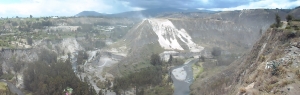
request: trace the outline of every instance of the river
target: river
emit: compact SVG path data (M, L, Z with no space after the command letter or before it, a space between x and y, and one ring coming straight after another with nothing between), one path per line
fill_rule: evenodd
M171 72L171 77L173 81L174 89L174 95L189 95L190 93L190 88L189 88L193 81L193 74L192 65L198 61L198 59L189 59L191 60L187 60L183 65L174 67L172 69L171 68L169 72Z
M9 88L12 93L15 93L19 95L25 95L23 92L14 85L11 83L7 81L2 79L3 80L0 80L2 82L8 83L7 84Z

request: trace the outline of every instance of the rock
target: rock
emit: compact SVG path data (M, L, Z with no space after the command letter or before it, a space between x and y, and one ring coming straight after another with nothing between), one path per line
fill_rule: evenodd
M298 42L296 46L298 48L300 48L300 42Z

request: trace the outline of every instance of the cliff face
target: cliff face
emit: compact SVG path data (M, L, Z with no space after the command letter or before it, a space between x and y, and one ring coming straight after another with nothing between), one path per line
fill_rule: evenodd
M297 29L269 29L261 39L256 43L251 51L244 60L240 63L236 73L234 77L237 84L233 91L234 93L243 94L280 94L297 95L300 89L298 86L300 82L299 64L300 60L300 40L299 35L300 37L300 31ZM299 23L298 21L294 23ZM292 24L289 25L293 26Z
M283 27L277 28L271 28L266 31L262 36L258 42L256 42L250 52L247 53L233 63L226 69L218 73L211 77L199 79L197 83L191 86L192 90L192 94L200 93L209 94L220 94L227 93L224 95L243 95L241 94L250 95L275 94L278 95L286 94L291 95L297 95L300 90L299 86L300 82L299 63L300 61L300 30L292 28L290 29L286 29L284 24ZM287 27L291 26L300 27L295 24L300 22L293 21L288 24Z

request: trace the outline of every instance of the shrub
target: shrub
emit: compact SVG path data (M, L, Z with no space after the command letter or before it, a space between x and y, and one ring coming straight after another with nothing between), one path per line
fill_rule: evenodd
M295 33L298 38L300 35L300 31L296 31L296 33Z
M297 76L300 81L300 70L297 70L296 73Z
M27 38L27 43L31 46L33 42L33 39L30 37Z
M291 21L293 19L292 15L288 14L286 17L287 22Z
M221 55L221 48L217 47L214 47L211 53L212 55L216 57L217 56Z
M154 66L163 64L162 63L162 62L159 55L157 54L152 54L151 57L151 62L150 63Z
M240 87L240 92L241 94L246 93L246 90L243 86L241 89Z
M203 56L199 57L199 61L200 60L203 62L205 62L205 58L206 57Z
M290 31L285 31L284 34L287 39L293 38L297 36L296 35L295 31L288 30Z
M13 74L4 74L0 77L3 79L7 80L11 80L14 76Z
M270 28L275 28L276 24L274 24L276 23L272 24L271 23Z
M299 30L299 27L297 26L293 28L296 30Z
M277 28L281 26L281 19L279 15L277 14L275 14L276 28L277 26Z
M266 57L262 55L260 55L259 60L260 61L262 62L266 60Z

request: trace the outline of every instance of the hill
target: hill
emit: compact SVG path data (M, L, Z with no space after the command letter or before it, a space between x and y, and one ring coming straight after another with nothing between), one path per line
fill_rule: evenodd
M214 72L214 76L204 77L205 74L212 74L212 72L203 74L197 79L191 87L192 89L192 94L200 93L207 94L224 94L249 95L280 95L284 94L291 95L298 95L299 91L300 76L299 69L299 57L300 49L299 36L300 38L299 24L300 22L296 21L292 21L287 23L283 21L283 26L278 28L269 28L262 36L254 45L250 51L234 62L226 69L220 70L219 73Z
M99 13L94 11L83 11L79 13L74 16L81 17L92 17L105 16L106 14Z

